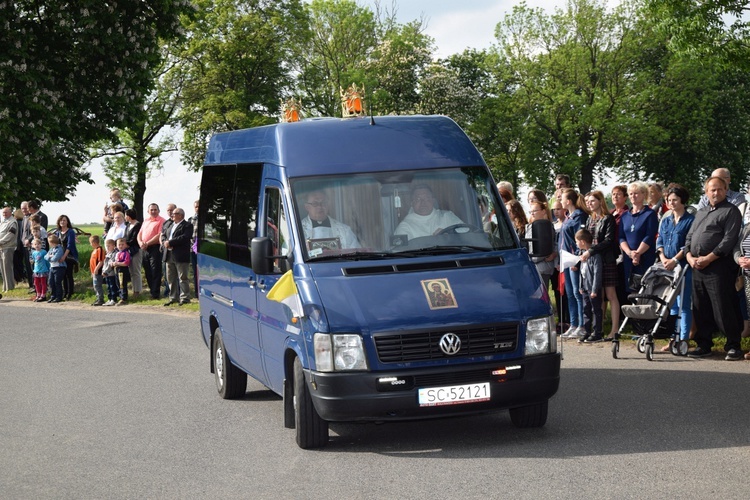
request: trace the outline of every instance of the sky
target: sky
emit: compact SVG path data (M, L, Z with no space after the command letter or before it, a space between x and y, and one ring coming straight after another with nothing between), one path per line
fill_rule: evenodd
M427 24L426 33L434 38L437 46L435 56L439 58L462 52L467 48L483 49L488 48L495 42L494 33L495 27L521 0L471 0L467 1L447 0L397 0L392 5L391 0L381 0L381 7L390 9L395 3L398 22L403 23L422 18ZM153 173L147 181L144 204L157 203L162 209L162 216L167 203L173 203L184 209L188 216L193 213L193 202L199 198L200 173L188 172L180 160L178 151L164 156L164 171ZM87 167L94 181L92 185L83 183L78 186L75 194L69 201L43 204L42 211L48 215L52 221L62 214L68 215L74 225L101 222L104 204L108 201L109 191L106 177L97 161ZM557 6L564 7L566 0L526 0L529 7L541 7L550 10ZM360 5L375 6L375 0L356 0Z

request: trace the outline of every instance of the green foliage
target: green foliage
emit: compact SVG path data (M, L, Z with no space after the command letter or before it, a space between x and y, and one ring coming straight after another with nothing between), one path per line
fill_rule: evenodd
M659 29L660 21L643 17L640 22L641 36L633 60L632 69L633 90L628 102L628 110L641 121L619 129L617 154L623 154L625 168L619 170L620 177L627 180L640 176L683 184L692 194L692 199L696 202L702 191L703 180L716 168L725 167L732 171L733 189L740 189L748 177L750 115L747 92L748 74L740 68L726 68L719 58L709 57L698 60L676 54L669 49L669 45Z
M568 174L583 192L588 191L596 180L618 165L618 157L611 155L617 131L622 125L624 101L629 89L627 78L629 36L632 29L632 19L621 10L607 11L604 2L593 0L571 0L566 11L558 10L550 16L540 9L532 9L523 4L515 8L496 29L501 57L507 58L517 87L512 92L513 109L526 113L522 135L516 138L519 149L518 165L528 183L544 189L551 184L550 171Z
M305 111L312 116L340 116L340 89L345 89L353 83L362 84L369 90L374 79L365 70L366 62L377 44L378 36L377 32L378 26L375 15L369 8L361 7L351 0L313 0L306 8L307 25L298 26L299 31L292 47L292 63L296 73L296 95L300 96Z
M163 165L162 154L178 149L174 128L177 124L178 103L181 97L184 78L180 63L173 53L178 49L164 44L162 62L155 72L156 76L155 88L145 100L142 117L130 125L117 131L117 135L112 140L99 142L93 156L105 158L102 163L104 172L110 180L109 188L119 188L124 198L133 200L133 206L139 219L143 219L144 213L143 209L146 181L152 171L161 169Z
M34 197L44 200L61 201L67 199L80 181L91 181L82 165L87 159L87 147L90 143L111 136L110 127L124 126L142 115L141 102L153 83L152 71L159 61L158 40L175 38L180 31L179 16L192 10L187 2L166 0L154 3L131 0L116 2L100 2L88 0L66 1L52 0L42 3L29 0L0 2L0 28L4 36L0 48L0 136L4 145L0 149L0 201L13 204Z
M699 60L707 57L730 69L750 70L750 60L747 49L747 41L750 34L750 23L748 19L748 3L744 0L643 0L647 16L657 21L657 29L669 42L669 49L679 56Z
M422 99L419 90L425 91L424 85L430 85L424 70L430 62L434 44L433 40L422 32L423 27L420 22L414 21L401 26L395 26L388 30L373 51L372 56L366 67L368 77L376 79L376 86L372 96L372 105L379 114L396 114L413 113Z
M180 116L183 134L181 149L183 161L192 169L198 170L202 164L210 136L217 132L257 126L274 122L279 109L280 98L290 86L288 61L290 43L300 26L306 26L300 0L245 0L236 2L232 0L200 0L196 2L198 13L194 20L187 21L188 43L181 57L185 64L183 70L184 83Z

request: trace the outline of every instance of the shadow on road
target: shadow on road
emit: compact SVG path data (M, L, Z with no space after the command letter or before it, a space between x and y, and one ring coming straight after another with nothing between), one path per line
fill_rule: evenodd
M376 453L413 456L419 453L433 457L448 456L452 458L486 456L529 458L547 457L558 458L744 446L750 443L745 427L750 408L750 399L746 395L748 375L690 371L666 371L621 368L617 369L564 369L559 393L550 402L547 425L540 429L518 429L513 426L507 412L449 419L382 424L331 424L331 440L327 450Z

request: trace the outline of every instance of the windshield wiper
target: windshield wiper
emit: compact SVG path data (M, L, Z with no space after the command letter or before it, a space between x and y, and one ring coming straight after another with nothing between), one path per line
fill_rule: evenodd
M488 252L494 250L490 248L466 245L460 246L435 246L409 250L409 251L403 253L405 254L413 256L418 255L439 255L453 253L473 253L478 251L483 252Z
M356 252L350 252L338 254L332 254L314 257L309 259L310 262L315 262L335 260L370 260L388 258L401 258L405 256L402 254L396 254L388 252L366 252L358 251Z

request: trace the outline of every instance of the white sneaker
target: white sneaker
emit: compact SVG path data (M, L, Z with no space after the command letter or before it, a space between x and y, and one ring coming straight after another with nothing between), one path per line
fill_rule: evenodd
M577 337L584 337L586 334L587 333L584 327L583 326L579 326L581 327L578 327L576 334Z
M115 301L111 300L110 300L103 305L105 306L114 306L116 304Z
M561 336L563 338L577 338L578 334L578 328L580 327L570 326L570 328L564 332Z

